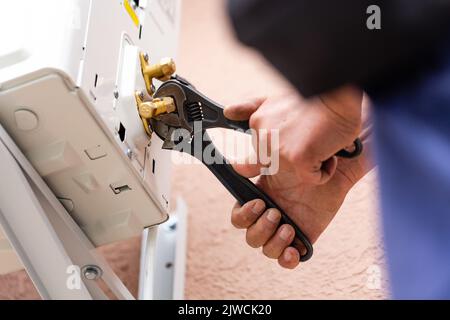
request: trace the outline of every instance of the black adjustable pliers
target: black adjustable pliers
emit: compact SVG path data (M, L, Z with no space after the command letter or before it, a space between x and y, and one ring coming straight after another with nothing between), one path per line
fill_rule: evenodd
M302 247L306 248L306 253L300 257L300 261L306 261L313 255L313 246L305 234L273 200L249 180L236 173L233 168L214 146L205 129L218 127L245 131L249 129L249 121L232 121L225 118L223 112L223 107L207 98L199 92L188 82L180 77L176 76L161 85L155 93L154 98L172 97L175 104L175 111L158 115L150 120L151 129L164 141L163 149L176 150L187 153L195 157L208 167L208 168L238 201L242 205L254 199L262 199L265 203L267 208L276 208L282 213L280 224L290 224L295 230L295 238L292 245L298 249L300 253L304 251ZM354 152L342 150L335 154L340 157L351 158L357 157L362 151L362 143L358 138L354 143ZM215 161L204 161L203 152L207 148L212 151Z

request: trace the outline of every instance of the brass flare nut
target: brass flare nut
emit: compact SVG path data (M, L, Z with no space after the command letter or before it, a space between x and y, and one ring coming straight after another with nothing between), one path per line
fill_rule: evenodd
M149 64L148 57L145 53L140 53L141 70L143 75L146 86L147 91L151 96L153 93L153 78L161 81L165 81L169 80L171 76L176 72L176 66L174 60L171 58L165 58L161 59L159 63L152 65Z
M175 104L173 98L169 97L162 98L156 98L148 102L144 102L138 106L140 116L146 119L150 119L164 113L170 113L175 111Z
M161 81L165 81L169 80L171 76L175 73L176 69L175 63L172 58L162 58L159 63L154 65L148 66L144 69L144 74L148 74L150 76L149 77L157 79Z
M176 108L174 100L170 97L158 98L152 99L154 100L144 102L144 94L141 92L136 92L135 97L137 105L138 112L145 130L148 136L151 137L152 133L149 123L149 120L161 114L175 112Z

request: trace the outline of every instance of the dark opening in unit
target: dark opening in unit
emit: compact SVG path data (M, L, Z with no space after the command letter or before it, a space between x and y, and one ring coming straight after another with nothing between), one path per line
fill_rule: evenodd
M125 140L126 134L126 128L124 127L122 123L120 123L119 130L118 132L120 140L123 142Z

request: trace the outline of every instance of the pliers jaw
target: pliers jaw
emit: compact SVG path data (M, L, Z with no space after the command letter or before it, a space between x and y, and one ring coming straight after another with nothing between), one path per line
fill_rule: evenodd
M175 103L182 127L194 134L194 131L201 131L212 128L221 128L246 131L249 129L248 121L234 121L227 119L224 115L224 107L213 101L198 91L189 82L182 78L177 76L162 84L159 89L155 92L154 97L160 98L169 96L173 98Z

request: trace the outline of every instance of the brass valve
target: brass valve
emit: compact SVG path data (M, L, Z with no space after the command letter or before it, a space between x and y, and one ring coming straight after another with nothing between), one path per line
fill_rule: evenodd
M161 59L159 63L152 65L149 64L149 60L148 55L141 52L140 55L141 69L144 79L147 91L152 96L154 92L153 82L153 78L161 81L165 81L169 80L171 76L175 73L176 69L176 65L172 58L165 58Z
M152 132L149 125L149 120L161 114L174 112L176 109L174 101L172 97L155 98L150 101L144 101L144 94L141 92L136 92L135 95L137 106L138 112L143 124L145 130L148 136L151 137Z

